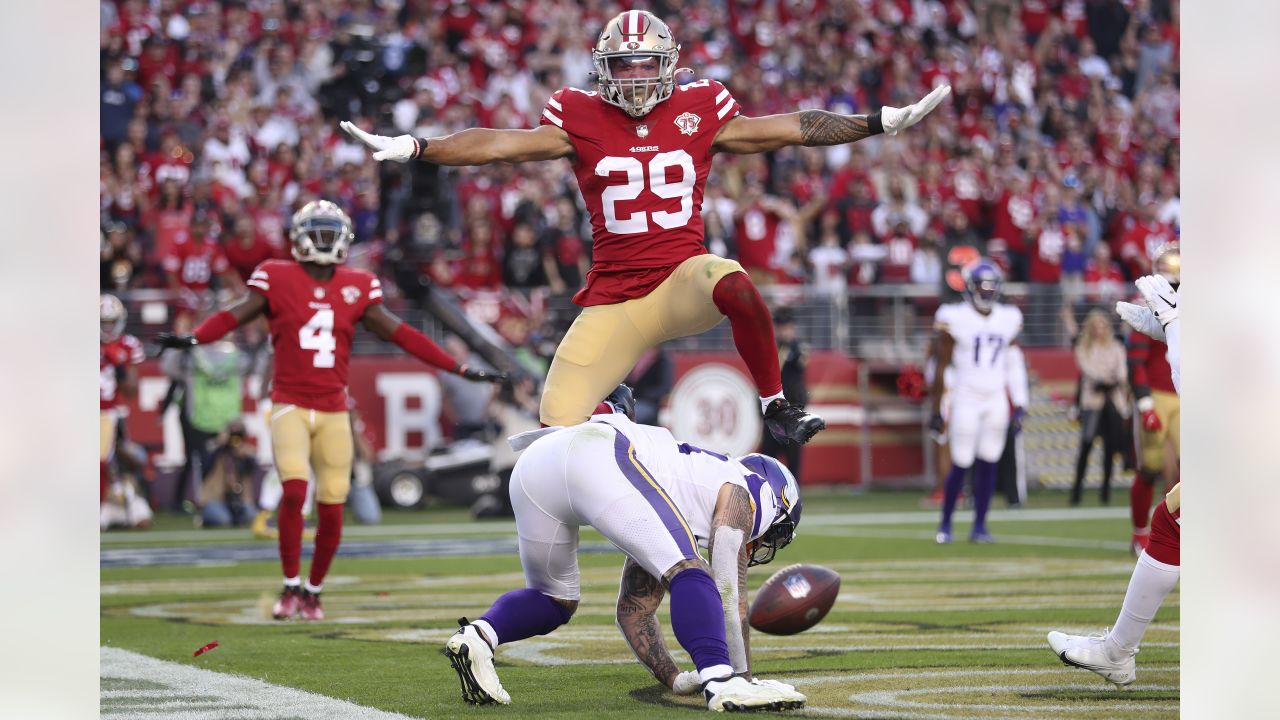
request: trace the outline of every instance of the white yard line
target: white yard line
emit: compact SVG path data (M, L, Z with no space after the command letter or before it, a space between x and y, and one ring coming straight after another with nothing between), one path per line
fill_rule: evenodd
M275 685L256 679L216 672L158 659L118 648L102 647L100 651L100 676L105 687L114 684L126 685L124 689L108 689L101 692L101 717L116 720L229 720L266 720L302 718L321 720L414 720L408 716L387 712L292 688Z

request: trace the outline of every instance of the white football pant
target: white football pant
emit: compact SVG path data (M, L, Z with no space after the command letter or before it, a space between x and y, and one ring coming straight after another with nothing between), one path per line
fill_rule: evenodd
M519 538L519 551L528 586L557 599L576 600L581 596L577 552L580 526L591 526L658 579L679 562L699 557L695 538L677 507L635 456L631 441L613 426L603 423L584 423L560 430L538 440L523 453L511 473L510 492Z
M948 419L947 432L952 461L957 467L968 468L974 464L975 458L990 462L998 462L1004 450L1010 415L1007 397L1003 391L996 393L975 393L955 387L950 393L950 407Z

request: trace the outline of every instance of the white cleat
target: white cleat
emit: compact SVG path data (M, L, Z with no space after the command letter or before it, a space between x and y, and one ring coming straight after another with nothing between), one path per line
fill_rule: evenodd
M1064 664L1092 671L1118 687L1126 686L1136 681L1136 671L1135 654L1131 654L1119 661L1112 660L1106 649L1103 636L1079 636L1053 631L1048 634L1047 638L1052 650Z
M470 704L479 705L496 703L510 704L511 698L502 686L493 663L494 652L473 625L465 622L465 617L461 623L462 627L446 642L443 652L449 659L461 682L463 700Z
M711 680L703 685L703 693L710 711L725 712L774 711L802 708L807 698L802 694L779 683L753 683L739 676L732 676L724 680Z

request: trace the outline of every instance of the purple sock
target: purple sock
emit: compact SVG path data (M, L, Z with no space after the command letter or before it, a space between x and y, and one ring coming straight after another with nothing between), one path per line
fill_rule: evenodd
M700 569L686 569L674 576L669 584L671 603L671 625L677 640L692 658L695 665L699 670L717 665L730 665L725 635L725 621L721 597L710 574Z
M944 499L942 509L942 519L938 531L951 533L951 519L964 483L968 468L962 468L953 464L944 483Z
M986 533L985 519L995 487L997 478L997 463L978 460L975 462L974 493L974 500L975 518L971 534L975 535Z
M486 613L481 618L493 628L499 643L508 643L534 636L548 634L567 622L572 614L568 609L537 590L526 588L508 592L497 599Z

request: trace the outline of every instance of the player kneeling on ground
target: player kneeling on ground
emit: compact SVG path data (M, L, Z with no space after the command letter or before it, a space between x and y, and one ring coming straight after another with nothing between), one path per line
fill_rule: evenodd
M746 568L767 562L792 539L801 511L798 485L788 470L774 459L752 454L736 460L676 441L666 429L633 423L624 401L621 413L595 415L583 425L539 430L513 469L510 487L527 587L504 594L473 624L462 618L462 628L447 641L444 651L461 679L464 700L473 704L510 703L492 662L496 646L551 632L569 621L580 599L577 551L581 526L594 527L627 555L617 611L618 623L638 659L662 682L682 695L701 690L711 711L799 709L807 699L788 685L751 678L748 650ZM671 593L671 623L675 636L695 662L696 672L681 673L663 644L655 613L666 591ZM711 565L704 563L698 546L707 547ZM529 436L515 436L514 446Z

